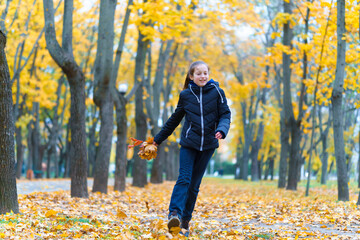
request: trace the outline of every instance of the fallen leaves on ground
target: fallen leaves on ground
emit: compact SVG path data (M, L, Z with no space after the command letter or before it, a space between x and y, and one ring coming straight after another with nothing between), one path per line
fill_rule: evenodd
M336 202L337 194L336 189L329 189L322 187L311 189L310 197L304 197L304 191L302 187L296 192L276 188L276 182L269 182L253 183L240 181L206 178L203 182L190 226L190 234L189 239L360 239L360 211L355 202L356 195L353 191L350 198L354 201L344 202ZM125 192L115 192L109 189L109 194L90 193L89 199L71 198L69 191L65 191L19 195L20 214L14 214L0 215L0 238L7 239L15 238L22 239L106 239L186 239L182 234L168 234L166 215L174 182L166 182L162 184L149 184L144 188L139 188L128 186Z

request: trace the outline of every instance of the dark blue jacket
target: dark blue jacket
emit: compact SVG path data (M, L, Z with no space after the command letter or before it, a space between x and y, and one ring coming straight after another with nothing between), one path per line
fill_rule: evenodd
M204 87L199 87L192 81L190 81L188 89L181 91L177 107L175 111L166 122L159 133L154 137L154 141L159 145L172 134L175 129L180 123L185 115L185 120L181 135L180 146L191 148L201 151L220 147L218 141L215 137L215 132L221 132L224 139L229 131L231 114L224 91L219 87L219 83L211 79Z

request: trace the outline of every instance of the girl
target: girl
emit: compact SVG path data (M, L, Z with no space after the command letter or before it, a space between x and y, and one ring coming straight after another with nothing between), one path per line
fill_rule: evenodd
M224 92L214 80L209 80L209 67L204 61L196 61L191 64L186 77L183 91L181 91L177 107L175 111L166 122L159 133L154 138L155 145L159 145L172 134L185 115L185 120L181 135L180 146L180 166L178 178L173 190L169 207L168 224L169 231L171 232L171 228L178 227L184 228L189 235L189 221L191 220L201 181L205 172L207 165L215 150L219 145L218 140L225 138L229 130L231 113Z

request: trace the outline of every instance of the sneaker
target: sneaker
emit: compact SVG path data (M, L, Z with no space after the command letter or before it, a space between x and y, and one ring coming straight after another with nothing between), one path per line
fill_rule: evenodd
M189 224L190 220L187 220L181 219L181 228L188 230L189 230Z
M168 222L168 226L169 232L173 232L170 230L173 228L179 228L180 231L180 220L177 214L177 211L175 210L170 214Z
M190 220L185 220L181 219L181 223L180 228L181 226L181 230L180 234L184 235L185 237L189 237L189 224Z

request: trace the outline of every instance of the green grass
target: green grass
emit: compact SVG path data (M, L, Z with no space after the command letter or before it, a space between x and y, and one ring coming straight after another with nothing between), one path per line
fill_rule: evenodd
M258 234L251 236L250 239L271 239L275 236L272 234Z
M12 223L16 223L16 224L20 222L16 219L10 219L8 220L0 220L0 224L9 224L11 222Z

